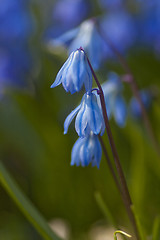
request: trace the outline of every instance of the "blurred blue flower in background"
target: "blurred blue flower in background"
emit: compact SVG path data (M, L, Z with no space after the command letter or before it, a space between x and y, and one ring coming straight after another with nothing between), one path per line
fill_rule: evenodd
M58 73L54 83L51 86L51 88L53 88L61 84L61 82L63 86L66 91L67 92L71 92L71 94L80 91L84 83L85 87L86 91L87 91L91 90L92 86L92 74L88 64L86 56L83 50L78 49L78 50L72 52L67 60L62 67Z
M107 54L108 56L111 54L110 50L107 46L103 39L98 32L96 28L96 20L94 19L90 19L85 21L79 26L79 30L78 33L75 37L71 43L69 47L69 52L73 51L74 48L75 50L78 46L82 46L85 51L87 54L92 65L94 69L94 70L98 70L101 65L105 59Z
M75 128L77 132L80 137L83 137L87 135L90 135L90 132L93 132L93 134L99 134L101 131L101 136L104 132L105 128L103 117L100 109L98 105L96 95L90 92L86 93L85 93L83 97L80 105L74 110L69 114L64 123L64 133L66 134L69 126L74 117L76 116L75 124Z
M16 47L18 48L13 48L12 50L8 51L4 49L0 50L0 77L1 87L1 91L3 91L3 88L10 86L24 86L26 78L30 71L32 59L30 54L28 50L27 52L27 45L25 48L21 47L23 48Z
M33 30L33 23L31 17L29 13L29 5L28 7L29 0L28 2L24 0L1 0L0 17L0 45L6 46L8 44L13 44L13 42L17 44L17 40L20 45L23 41L27 40L26 39Z
M140 106L138 101L135 97L131 97L133 98L130 100L129 109L130 107L130 112L132 116L132 117L136 118L140 118L142 114ZM141 99L146 109L146 110L150 110L149 109L151 106L153 97L150 91L148 90L144 90L140 91L140 93Z
M110 119L113 115L116 122L119 127L124 127L126 122L127 114L127 108L126 103L122 95L123 87L118 75L116 73L110 72L112 73L108 74L108 81L105 82L102 86L102 88L104 93L105 101L108 116Z
M84 21L80 26L67 32L55 39L51 41L50 42L50 47L60 45L64 45L68 47L69 53L70 53L81 46L83 47L89 58L94 69L94 70L98 70L101 65L105 59L105 58L110 56L111 55L111 51L104 41L103 39L98 32L96 28L96 20L94 19L90 19L85 21Z
M23 0L1 0L0 17L0 64L1 62L0 71L1 93L3 92L3 88L10 86L8 85L17 86L21 86L25 84L25 81L28 75L31 70L32 62L31 54L29 50L29 43L28 43L31 33L33 33L33 20L29 11L29 6L27 1Z
M154 51L154 52L159 54L160 52L160 12L160 5L159 3L159 7L155 8L153 7L149 9L149 10L142 13L139 17L138 27L137 27L139 30L139 36L138 40L140 45L147 47L149 49Z
M134 44L136 37L136 30L134 21L131 15L124 10L118 10L112 12L112 11L105 15L104 16L101 21L100 27L101 31L106 38L107 39L120 51L123 52L127 50L129 48Z
M99 168L102 152L101 146L97 135L95 135L91 132L88 136L83 138L79 138L74 145L72 150L71 159L71 165L82 166L84 167L89 165L91 162L92 166L96 166Z

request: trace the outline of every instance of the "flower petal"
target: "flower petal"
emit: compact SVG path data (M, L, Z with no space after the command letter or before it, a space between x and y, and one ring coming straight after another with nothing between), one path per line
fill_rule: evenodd
M69 57L65 63L64 63L62 67L59 71L54 82L51 86L51 88L53 88L61 84L62 81L64 81L66 74L67 70L69 67L72 61L73 55L73 53L71 53Z
M68 128L71 122L79 110L81 105L81 104L73 110L67 117L65 120L64 125L64 133L65 135L68 131Z

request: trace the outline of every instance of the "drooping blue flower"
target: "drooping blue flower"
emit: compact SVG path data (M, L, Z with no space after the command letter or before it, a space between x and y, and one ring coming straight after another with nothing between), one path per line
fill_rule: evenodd
M132 97L129 105L131 114L134 118L140 118L142 114L140 106L138 100L134 97ZM141 91L140 92L140 96L142 101L144 105L146 110L148 110L150 108L152 101L152 95L149 90L143 90Z
M118 51L124 52L125 51L133 45L136 39L136 34L137 34L134 21L132 17L128 12L123 9L121 10L117 9L116 11L112 11L107 14L102 18L100 27L102 31L106 38L107 39L118 49Z
M90 134L91 130L94 134L99 134L101 131L101 136L104 132L104 128L105 129L103 117L99 106L98 105L96 95L90 92L91 93L87 92L89 93L85 93L83 97L80 105L69 114L64 123L64 134L66 134L69 126L74 117L76 116L75 124L75 128L77 132L80 137L83 137Z
M61 84L61 82L63 86L66 91L71 93L72 94L76 92L80 91L83 85L84 84L86 91L90 91L92 87L92 74L88 64L86 56L83 50L78 49L78 50L72 52L69 57L60 70L57 75L55 81L51 86L51 88L53 88Z
M90 135L87 136L83 138L79 138L74 145L72 150L71 159L71 165L81 166L83 167L88 166L91 162L92 166L96 166L99 168L100 163L102 154L102 151L100 143L97 135L94 135L91 131Z
M105 101L108 117L110 118L113 116L118 126L123 127L125 126L127 115L127 108L126 103L122 95L123 86L117 74L113 73L110 73L108 76L108 81L105 82L102 86L103 91L104 93Z

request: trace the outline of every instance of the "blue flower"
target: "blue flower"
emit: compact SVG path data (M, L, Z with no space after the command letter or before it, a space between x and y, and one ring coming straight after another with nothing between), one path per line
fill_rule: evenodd
M160 6L159 8L159 12L154 11L153 10L144 14L141 14L138 24L139 30L140 35L139 33L140 38L138 39L138 43L141 43L142 46L146 46L148 50L148 48L150 48L156 52L157 56L160 52L160 17L159 19L160 11ZM158 9L156 10L158 11Z
M105 129L103 117L100 109L98 105L96 95L90 92L91 93L85 93L83 97L80 105L74 110L69 114L64 123L64 134L66 134L69 126L74 117L76 116L75 124L75 128L77 132L80 137L83 137L90 134L91 130L94 134L99 134L101 131L101 134L103 134Z
M53 88L61 84L61 82L63 86L66 91L71 93L72 94L76 92L80 91L84 83L85 87L86 91L87 91L91 90L92 86L92 74L88 64L86 56L83 50L77 50L73 52L72 52L67 60L62 67L58 73L54 83L51 86L51 88Z
M113 73L111 73L108 75L108 79L110 79L102 85L102 88L104 93L105 101L108 117L110 118L113 116L118 126L123 127L125 126L127 115L127 108L126 103L122 95L123 86L117 74Z
M83 47L89 58L94 69L97 70L101 65L107 56L108 58L111 54L112 55L111 51L104 41L103 39L98 32L96 28L96 24L94 19L90 19L85 21L78 27L67 32L55 39L50 41L49 44L51 48L58 45L63 45L68 47L69 53L70 53L81 46Z
M26 45L22 46L17 46L9 50L7 49L0 49L0 77L1 93L7 87L13 87L11 86L18 87L23 87L27 85L26 83L26 79L31 71L32 67L32 59L31 55L28 50Z
M91 162L92 166L96 166L99 168L100 163L102 154L102 151L100 143L97 135L95 135L91 132L88 136L83 138L79 138L74 145L72 150L71 159L71 165L81 166L83 167L88 166Z
M142 114L141 109L139 103L135 97L132 97L131 101L130 102L130 109L131 115L135 118L140 118ZM151 93L147 90L142 90L140 93L141 99L146 109L147 111L151 105L152 101L152 97Z
M13 44L13 40L17 45L17 41L21 42L25 40L32 31L33 29L33 22L30 13L29 15L29 10L27 1L23 0L14 0L16 1L10 0L1 0L0 21L0 43L6 46L8 44Z
M25 81L33 69L33 65L31 52L29 50L29 46L28 41L30 36L33 31L34 25L34 20L31 15L29 11L29 1L21 0L1 0L0 15L0 77L1 93L3 93L5 88L9 86L23 87L27 85Z

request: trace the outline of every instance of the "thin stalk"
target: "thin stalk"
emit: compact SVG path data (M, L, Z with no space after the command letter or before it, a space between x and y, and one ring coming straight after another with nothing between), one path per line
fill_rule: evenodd
M152 142L153 145L159 156L160 156L160 148L156 138L154 134L152 126L149 119L144 105L141 98L136 80L126 60L123 56L116 48L110 40L99 31L99 32L102 37L106 42L109 46L115 55L119 60L123 68L127 74L125 79L128 84L129 84L134 96L135 96L140 106L142 114L143 121L149 137Z
M87 56L87 60L94 78L99 89L99 93L102 110L105 124L112 152L115 162L115 164L119 178L121 185L123 201L124 201L125 205L128 215L133 227L137 240L139 239L139 235L136 223L135 218L131 209L132 204L133 206L131 199L128 189L124 174L121 166L118 154L116 148L113 138L109 123L109 122L106 109L104 96L102 88L95 73L89 60ZM81 50L83 50L82 48Z

